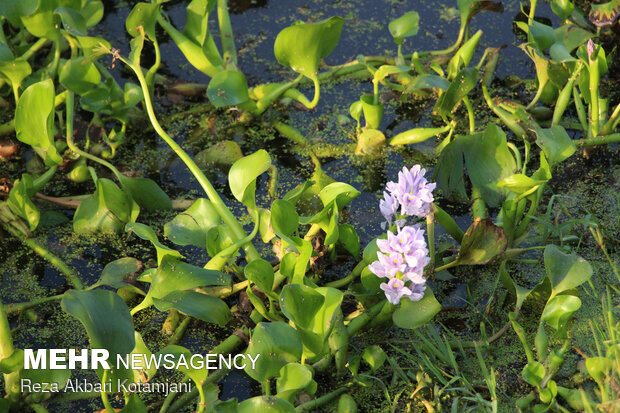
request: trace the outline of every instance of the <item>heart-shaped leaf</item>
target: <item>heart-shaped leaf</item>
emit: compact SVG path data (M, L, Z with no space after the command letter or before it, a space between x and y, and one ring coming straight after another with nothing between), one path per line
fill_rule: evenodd
M253 413L257 412L266 413L293 413L296 411L294 406L289 402L281 398L272 396L258 396L253 398L247 399L240 403L237 409L237 413Z
M314 387L316 390L316 383L313 379L313 371L305 365L302 365L298 363L289 363L282 368L276 381L277 397L293 402L296 394L310 387Z
M216 107L221 107L237 105L249 100L248 88L246 78L244 74L238 71L230 70L224 70L212 77L207 89L207 95L211 103Z
M148 226L140 223L128 223L125 227L125 232L132 232L142 239L146 240L151 242L156 249L157 253L158 264L160 264L165 256L182 257L181 253L177 251L162 244L159 240L154 230Z
M143 209L148 211L155 210L168 210L172 209L172 203L169 197L160 187L156 182L148 178L130 178L121 175L121 184L124 190L128 192L136 203Z
M262 173L266 172L271 165L271 159L269 155L266 151L262 149L237 161L231 166L228 177L231 191L237 200L250 209L256 208L255 201L256 180Z
M461 244L457 260L460 265L479 265L488 263L490 260L498 256L504 252L507 246L507 239L501 227L494 225L491 219L476 219L464 235Z
M391 21L388 26L390 33L394 39L397 44L402 43L403 39L407 37L415 36L418 32L419 26L419 15L416 11L411 11L406 13L400 17L396 19Z
M78 57L67 60L65 63L60 69L59 74L59 81L64 87L80 95L85 93L99 86L101 80L101 76L97 68L94 63L85 57Z
M547 276L551 283L551 298L567 290L575 288L587 281L592 275L592 268L588 262L578 255L565 253L558 247L554 245L549 245L545 248L544 255L544 259Z
M141 271L143 267L142 262L132 257L124 257L111 262L106 265L103 270L98 283L103 285L107 285L117 289L127 285L128 278Z
M557 295L548 301L542 314L541 319L549 324L556 332L557 337L562 338L566 338L566 324L572 316L581 306L581 301L579 298L572 295Z
M344 21L341 17L335 16L324 20L313 23L299 23L284 29L278 34L274 46L274 53L280 64L291 67L294 71L310 78L315 78L317 74L319 61L328 56L334 49L338 42Z
M53 125L54 115L54 104L55 94L54 85L51 78L34 84L28 87L23 93L19 99L15 113L15 128L17 139L24 143L32 146L42 157L48 165L60 164L62 159L57 152L54 143Z
M573 155L576 151L576 147L572 140L568 135L562 126L555 125L548 129L539 129L535 130L537 137L536 143L544 152L551 166L556 165Z
M395 325L402 328L409 329L415 329L429 322L441 309L441 305L436 299L431 289L427 287L425 291L424 296L420 301L413 301L406 299L401 300L401 305L393 314L392 318Z
M257 359L253 370L250 363L246 364L245 370L248 375L257 381L262 382L278 375L282 367L289 363L298 361L302 354L303 348L299 333L294 328L283 322L260 322L254 329L246 354ZM252 412L257 410L248 410Z
M262 292L268 293L272 291L274 282L274 271L272 266L266 261L262 259L255 259L248 264L244 269L244 273L247 279L258 287Z
M227 304L219 298L193 291L175 291L161 298L154 298L153 301L156 308L161 311L167 311L173 308L183 313L206 322L213 323L224 326L231 320L231 314Z
M71 290L62 295L61 306L64 311L78 319L87 331L92 348L104 348L110 353L110 360L116 360L116 355L130 354L135 345L133 321L129 310L119 295L113 292L105 290L79 291Z
M193 245L200 248L205 248L207 243L206 239L208 231L220 223L219 215L209 200L203 198L199 198L186 210L164 225L164 235L171 241L178 245Z

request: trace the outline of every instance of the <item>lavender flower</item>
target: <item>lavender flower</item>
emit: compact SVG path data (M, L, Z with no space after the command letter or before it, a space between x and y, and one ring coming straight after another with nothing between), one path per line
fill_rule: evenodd
M384 199L380 201L380 209L387 222L391 223L392 217L397 213L399 206L401 210L401 215L424 217L430 212L430 206L434 200L432 193L436 186L436 184L428 182L424 177L426 170L422 168L418 165L414 165L409 171L405 166L398 176L398 182L388 182L386 186L387 192L384 192Z
M420 229L419 225L401 227L397 233L387 232L387 239L377 239L377 245L380 251L377 255L377 260L369 265L369 270L380 278L389 278L389 282L381 284L381 288L385 293L390 303L397 304L403 296L415 301L422 299L426 280L423 275L424 267L430 262L429 253L424 237L424 230Z
M404 281L400 280L396 278L392 278L388 283L383 283L379 286L384 292L389 302L393 304L399 304L402 297L405 296L410 296L413 292L408 288L406 287Z

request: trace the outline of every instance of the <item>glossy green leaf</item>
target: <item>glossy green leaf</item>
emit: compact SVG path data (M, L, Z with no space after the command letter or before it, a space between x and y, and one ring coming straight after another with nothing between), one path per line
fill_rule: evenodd
M362 113L362 102L358 100L358 101L353 102L350 106L349 111L351 117L359 123Z
M528 32L529 36L533 39L535 44L540 51L543 51L549 48L556 40L554 31L552 27L539 22L535 20L532 20L528 28Z
M33 13L38 8L38 0L4 0L0 2L0 13L7 18L11 25L17 28L22 28L21 17L23 16L27 16Z
M523 369L521 375L525 382L533 386L538 386L541 382L544 377L545 373L545 369L543 365L536 361L530 361Z
M0 49L4 48L7 53L3 56L0 56L0 79L4 79L12 85L14 89L18 89L21 85L24 79L25 79L33 72L29 62L20 58L14 59L9 49L2 43L0 43Z
M380 82L388 76L395 74L407 72L411 69L407 66L381 65L375 72L373 76L373 82Z
M116 355L130 354L135 345L133 321L129 310L119 295L113 292L105 290L79 291L71 290L62 295L61 306L63 310L79 320L87 331L92 348L102 348L109 351L111 360L116 360Z
M434 109L441 117L447 117L468 93L474 88L477 83L478 77L478 69L467 67L458 73L444 94L438 99Z
M357 404L352 396L346 393L339 397L338 403L338 407L337 413L358 413L358 408Z
M244 273L247 279L258 287L262 292L268 293L272 291L274 282L274 270L270 263L262 259L256 259L247 264L244 269Z
M363 352L361 357L371 368L370 372L374 372L381 368L387 359L387 356L383 349L377 345L371 345L366 348Z
M64 29L69 33L74 36L85 36L87 31L86 22L82 14L78 11L72 8L66 7L60 7L54 10L54 14L60 17L61 22Z
M544 259L547 276L551 283L551 297L555 296L565 291L578 287L589 279L593 272L592 268L588 262L578 255L564 253L558 246L552 245L548 245L544 251Z
M310 329L317 314L325 301L325 297L314 289L305 285L297 284L287 284L282 289L280 296L280 302L282 311L289 320L293 321L298 328L305 329Z
M86 27L90 28L94 26L100 22L103 17L104 13L104 8L102 0L87 0L86 2L82 2L82 6L80 12L85 21Z
M183 313L206 322L217 324L224 327L231 319L231 314L227 304L219 298L193 291L174 291L161 298L153 298L154 306L161 311L167 311L173 308Z
M125 225L125 231L134 233L140 238L151 242L156 249L157 255L158 264L160 264L165 256L178 257L182 257L181 253L177 251L162 244L159 240L157 235L154 230L150 227L146 225L139 223L129 223Z
M361 194L356 188L348 184L340 182L335 182L326 186L320 191L319 196L324 206L328 207L330 203L335 200L339 210L343 209L346 205Z
M250 209L255 209L255 198L256 180L262 173L266 172L271 165L271 159L269 155L266 151L261 149L256 152L241 159L234 163L230 169L228 177L230 189L235 198Z
M271 206L271 225L275 234L285 239L297 231L299 221L299 217L293 204L285 200L281 199L282 200L275 200Z
M400 17L391 21L388 26L390 33L394 39L396 43L400 44L404 38L414 36L418 33L419 25L419 15L416 11L411 11L406 13Z
M156 37L155 28L160 7L158 4L139 2L133 8L125 21L125 27L130 36L134 37L139 36L138 27L142 27L147 37L152 41L156 41Z
M537 137L536 143L544 152L551 166L556 165L573 155L576 151L576 147L572 140L568 135L563 127L557 125L547 129L538 129L534 131L536 133Z
M246 78L244 74L238 71L230 70L224 70L213 76L207 88L207 95L211 103L216 107L223 107L237 105L249 100L248 88Z
M121 176L121 184L124 190L128 192L136 203L143 209L148 211L155 210L168 210L172 209L172 203L169 197L160 187L156 182L148 178L133 178Z
M101 76L98 70L92 61L84 57L78 57L66 61L64 65L61 66L59 73L59 81L64 87L80 95L85 93L97 87L101 81Z
M439 185L444 196L456 200L463 201L467 199L463 170L464 163L463 154L463 142L462 137L458 136L444 147L438 160L438 164L437 168L439 177ZM473 136L481 136L481 134L477 134Z
M507 246L507 239L502 229L492 223L491 219L476 219L464 235L461 244L457 260L460 265L479 265L487 263L504 252Z
M441 309L441 305L436 299L431 289L427 287L422 299L418 301L413 301L406 299L401 300L401 305L393 314L392 319L395 325L402 328L409 329L415 329L429 322Z
M102 271L98 284L107 285L114 288L120 288L129 284L127 281L131 281L131 277L135 275L142 270L143 266L142 262L132 257L125 257L113 261L107 264Z
M353 226L349 224L340 224L338 227L338 241L353 257L357 258L360 253L360 242L359 237Z
M371 155L379 153L385 145L385 135L380 131L376 129L366 128L357 138L357 144L355 150L355 155Z
M574 9L574 4L569 0L551 0L551 9L560 19L564 20L568 18L572 13Z
M252 369L251 363L246 364L245 371L252 378L260 382L276 377L279 373L281 368L289 363L299 361L302 354L303 346L298 332L294 328L283 322L260 322L254 329L246 354L257 358L255 369Z
M611 360L604 357L590 357L586 359L586 368L590 376L600 385L602 385L608 375L610 370L613 365Z
M209 230L220 223L219 215L209 200L203 198L199 198L186 210L164 225L164 235L171 241L178 245L193 245L201 248L205 248L207 243L206 237Z
M226 172L229 170L230 166L243 157L243 154L237 142L225 140L216 143L196 154L194 158L197 165L202 169L206 171L210 171L214 165Z
M186 367L183 363L178 363L182 356L189 361L194 354L184 347L176 345L168 345L156 354L167 355L172 355L175 364L179 367L179 371L185 374L198 386L202 386L203 382L207 378L209 370L205 368L192 368L189 362Z
M33 180L31 175L26 173L22 175L22 178L15 181L13 187L9 193L9 197L7 203L11 211L28 222L31 231L34 231L38 226L40 219L40 212L39 210L30 199L34 194L33 187Z
M572 295L557 295L548 301L542 314L541 319L549 324L556 331L556 335L560 338L566 338L566 324L572 316L581 306L581 301L579 298Z
M15 129L18 140L31 146L41 154L45 161L46 165L60 164L62 159L57 152L54 143L53 123L54 121L54 100L55 96L54 85L51 79L48 79L29 86L23 93L19 99L15 113Z
M97 179L97 188L94 194L89 196L81 202L77 209L73 219L73 225L74 231L79 233L112 232L120 232L124 227L126 223L135 220L136 216L139 211L139 207L122 191L118 187L115 183L108 179L104 178Z
M293 413L296 411L294 406L289 402L281 398L272 396L259 396L247 399L240 403L238 407L238 413L254 413L258 412L265 413Z
M439 128L416 128L405 131L398 134L389 140L389 144L394 146L419 143L423 142L432 137L437 137L441 134L446 132L451 129L451 125L446 125L445 127Z
M451 59L448 65L448 79L451 80L455 79L462 67L467 67L469 64L474 54L475 49L482 35L482 30L478 30L475 34L468 39L459 49Z
M289 363L282 368L276 381L277 397L293 402L296 394L305 389L313 384L313 373L311 369L305 365L302 365L298 363Z
M274 46L274 53L280 64L291 67L295 71L308 77L313 78L317 75L319 62L330 54L336 46L338 42L344 21L343 18L336 16L313 23L301 23L293 25L284 29L278 34Z

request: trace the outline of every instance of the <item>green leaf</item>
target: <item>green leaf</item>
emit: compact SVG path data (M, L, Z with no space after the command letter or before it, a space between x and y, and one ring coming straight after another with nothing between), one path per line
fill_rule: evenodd
M420 301L412 301L407 299L401 300L401 305L393 314L392 318L395 325L402 328L409 329L415 329L429 322L441 309L441 305L436 299L431 289L428 286L425 291L424 296Z
M204 368L194 369L189 362L186 368L183 363L178 362L182 356L189 361L193 354L187 349L181 346L175 345L168 345L156 354L166 355L167 354L173 355L174 362L179 368L177 370L185 374L198 386L202 386L208 375L208 370Z
M574 254L566 254L558 247L554 245L548 245L544 251L544 259L547 276L551 283L551 298L565 291L578 287L589 279L593 273L592 268L588 262L581 257Z
M472 59L476 46L482 35L482 30L478 30L473 36L463 44L451 59L448 65L448 79L453 80L457 75L463 66L467 67Z
M508 191L497 186L500 181L514 173L516 169L516 162L507 144L505 133L497 125L489 124L484 135L477 134L456 139L464 139L462 146L467 170L472 184L479 189L487 205L493 207L500 206Z
M67 369L26 369L22 369L20 373L20 379L29 379L33 383L56 383L61 390L71 378L71 370ZM50 360L50 350L44 349L46 353L46 360ZM19 353L23 357L23 350L16 350L13 354ZM21 366L23 366L23 362L22 360Z
M81 95L98 87L101 81L101 76L96 66L89 58L83 57L77 57L68 60L61 66L59 74L59 80L62 85L69 90Z
M197 165L202 169L206 171L211 170L214 165L227 172L232 164L242 158L243 158L243 154L237 142L225 140L216 143L196 154L194 158Z
M61 309L79 320L87 331L92 348L102 348L108 350L110 354L110 360L116 360L116 355L130 354L135 345L133 321L129 310L119 295L113 292L105 290L79 291L71 290L64 294L61 303Z
M603 385L603 383L608 375L609 371L613 364L612 360L608 359L604 357L591 357L586 359L586 368L589 374L599 385Z
M273 290L274 278L274 270L270 263L262 259L255 259L248 264L244 269L244 273L247 279L258 287L262 292L268 293Z
M576 146L566 132L566 130L561 126L556 125L548 129L538 129L534 131L536 133L537 137L536 143L544 152L551 166L556 165L573 155L576 150Z
M21 28L23 26L21 22L21 17L30 15L38 8L38 0L4 0L0 2L0 13L7 18L11 25L17 28Z
M94 194L89 196L81 202L77 209L73 219L73 227L75 232L80 233L92 233L101 232L105 233L114 232L120 232L124 227L126 223L135 220L139 208L115 183L108 179L104 178L97 179L97 188Z
M147 413L147 409L144 403L136 393L130 395L128 401L120 412L121 413Z
M181 253L162 244L159 240L154 230L148 226L140 223L129 223L125 225L125 232L133 232L140 238L151 242L156 249L157 253L158 264L161 264L163 258L167 256L176 257L182 257Z
M313 322L317 316L317 314L325 302L325 297L313 288L300 284L287 284L282 289L280 296L280 302L282 311L287 318L295 323L298 328L305 329L311 329Z
M434 112L436 112L443 118L447 117L468 93L476 86L478 79L478 70L473 67L466 67L458 73L446 91L438 100L434 108Z
M183 291L205 286L231 285L232 283L230 276L219 271L209 270L180 261L170 255L166 255L163 259L156 272L153 276L151 286L148 292L147 299L161 299L176 291Z
M340 224L338 227L338 232L339 236L338 240L343 246L353 257L358 258L360 251L360 242L359 237L353 226L349 224Z
M241 159L236 162L231 166L228 177L230 189L235 198L250 209L256 208L255 201L256 180L262 173L266 172L271 165L271 160L269 155L266 151L261 149L256 152Z
M574 9L574 4L569 0L551 0L551 8L554 13L562 20L567 19L572 13Z
M439 185L444 196L453 200L464 201L468 198L465 188L465 184L463 170L463 142L462 137L458 136L444 147L438 160L438 164L437 168L439 176ZM475 134L480 136L483 134Z
M289 402L281 398L272 396L259 396L247 399L240 403L238 407L238 413L254 413L258 412L265 413L293 413L296 411L294 406Z
M140 25L143 28L146 35L151 41L156 41L156 36L155 29L160 6L157 4L140 2L135 5L128 16L125 21L125 27L130 36L135 37L140 35L137 29Z
M457 260L459 265L479 265L487 263L504 252L507 246L507 239L501 227L494 225L491 219L476 219L464 235L461 244Z
M543 365L536 361L531 361L523 368L522 372L522 376L525 382L533 386L538 386L541 382L544 377L545 373L545 369Z
M13 187L9 193L9 197L7 203L11 211L28 222L31 231L34 231L38 226L40 219L40 211L29 198L35 194L32 193L33 181L31 174L24 173L21 179L15 180Z
M302 365L298 363L289 363L282 368L276 381L277 397L293 402L296 395L297 394L313 384L313 373L311 369L305 365Z
M348 184L340 182L335 182L326 186L320 191L319 196L324 206L328 207L331 202L335 200L339 210L341 210L350 202L361 194L356 188Z
M366 348L362 354L362 360L366 361L371 368L370 372L374 372L381 368L387 359L386 353L377 345L371 345Z
M355 155L368 155L377 154L385 145L385 135L379 130L370 128L366 128L357 138L357 144L355 150Z
M271 206L271 225L275 234L289 242L287 238L297 231L299 221L299 217L293 204L285 200L281 199L273 202Z
M556 330L556 334L558 338L566 338L566 327L567 323L572 316L581 306L581 301L579 298L572 295L557 295L548 301L542 314L541 319L549 324L552 328Z
M344 22L343 18L336 16L313 23L299 23L284 29L278 34L274 46L274 53L280 64L291 67L294 71L312 79L316 77L320 60L328 56L334 49L337 45Z
M405 131L397 135L390 139L389 144L393 146L411 144L419 143L423 142L432 137L436 137L443 133L449 131L452 125L446 125L445 127L439 128L416 128Z
M400 44L404 38L414 36L418 33L419 25L419 15L416 11L411 11L406 13L400 17L391 21L388 26L390 33L394 39L397 44Z
M104 268L99 279L98 284L107 285L114 288L119 288L131 284L127 282L130 277L142 270L143 266L142 262L132 257L125 257L113 261L107 264Z
M66 7L60 7L54 10L54 14L60 17L63 27L67 32L74 36L85 36L87 31L86 22L84 18L81 13L74 9Z
M539 22L533 19L531 23L528 27L528 31L529 37L533 39L539 51L543 51L547 49L553 45L556 40L555 33L552 27Z
M216 3L216 0L192 0L186 8L186 23L183 30L183 34L197 44L202 46L210 35L208 29L208 22L209 16Z
M103 17L104 13L104 7L102 1L98 0L90 0L82 4L80 11L85 21L86 27L90 28L94 26L100 22Z
M244 74L238 71L232 70L224 70L212 77L207 89L207 95L211 103L216 107L222 107L238 105L249 100L248 88L246 78Z
M54 100L55 96L54 85L51 79L48 79L29 86L23 93L19 99L15 113L15 128L17 139L24 143L30 145L41 153L47 165L61 164L62 158L58 155L54 142L53 126L54 116Z
M24 79L28 77L33 72L29 62L20 58L14 59L9 49L0 42L0 49L4 49L8 54L4 56L0 57L0 77L8 81L12 85L14 89L18 89L21 85Z
M175 291L161 298L154 298L153 301L156 308L161 311L167 311L173 308L183 313L206 322L217 324L224 327L231 319L231 314L227 304L219 298L193 291Z
M207 242L207 234L210 229L216 226L220 223L219 215L209 200L203 198L199 198L186 210L164 225L164 235L171 241L178 245L192 245L202 248L206 248Z
M289 363L298 361L302 354L303 348L299 333L294 328L283 322L260 322L254 329L251 340L247 349L246 354L257 358L254 370L251 367L251 363L246 364L245 372L254 379L260 382L270 379L278 375L282 367ZM249 412L264 411L263 410L249 410Z
M148 211L157 210L168 210L172 209L172 203L169 197L159 186L156 182L148 178L130 178L121 175L121 184L124 190L128 192L136 203L143 209Z
M362 112L362 102L358 100L358 101L353 102L350 106L349 111L351 117L359 123L360 121L361 116Z
M408 72L411 68L408 66L381 65L375 72L373 78L373 82L381 82L385 78L390 75L400 73Z

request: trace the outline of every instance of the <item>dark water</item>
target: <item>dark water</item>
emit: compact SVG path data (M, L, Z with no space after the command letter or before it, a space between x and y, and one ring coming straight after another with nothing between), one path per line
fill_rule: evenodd
M316 20L336 15L346 18L340 42L332 54L326 59L328 64L338 64L355 59L358 54L372 55L395 54L396 48L387 29L389 21L413 9L420 14L420 30L417 36L406 40L403 47L404 53L446 48L454 42L460 27L455 0L375 1L239 0L231 1L232 13L231 18L239 55L239 66L246 75L250 86L265 82L286 80L295 77L293 71L279 65L273 55L273 44L278 32L298 20ZM324 159L324 171L338 181L350 183L363 193L349 206L349 222L359 229L362 246L382 232L380 225L382 220L377 207L381 190L387 181L395 180L401 167L419 163L432 170L434 143L430 140L407 150L389 151L384 162L365 163L351 156ZM337 84L322 87L320 104L314 111L288 110L283 116L287 122L300 130L310 141L340 145L353 142L348 134L354 130L353 122L341 124L337 115L348 117L348 106L362 94L372 92L372 86L369 82L343 81ZM471 24L471 33L480 29L484 32L474 61L481 56L484 48L506 45L496 75L500 79L510 75L532 77L533 71L529 59L516 46L524 40L516 37L512 22L520 10L520 2L512 0L503 2L504 12L500 14L487 12L476 15ZM201 193L200 187L181 161L172 155L167 154L157 159L144 159L147 176L158 181L169 194ZM278 139L267 144L279 170L280 195L308 178L312 170L308 160L288 152L288 142ZM424 107L390 103L386 105L382 126L388 137L413 127L431 126L430 110L435 102L429 101ZM136 241L134 237L119 243L113 248L103 250L96 245L82 245L85 251L71 261L86 283L96 281L104 264L126 253L125 246ZM128 51L128 37L125 33L124 22L134 2L106 1L106 16L91 34L103 36L124 54ZM169 77L191 82L207 83L209 78L191 68L175 45L160 32L163 66L161 72ZM260 390L243 373L231 373L222 383L221 399L233 397L244 399L258 394ZM56 270L46 265L36 265L41 285L58 292L63 290L64 280ZM176 27L183 27L185 16L185 2L173 1L164 6ZM136 157L141 157L145 148L155 148L167 151L167 146L154 135L149 142L131 143ZM239 131L232 136L248 155L263 146L251 141L245 132ZM67 251L57 230L50 230L47 239L49 246L60 255ZM238 212L243 212L228 194L224 174L217 174L215 183L228 197L227 202ZM267 179L260 179L258 190L258 204L267 207L271 201L266 195ZM187 248L184 252L189 262L204 262L204 254ZM112 73L122 82L131 78L130 73L117 67ZM551 18L552 14L546 3L539 5L538 16ZM190 130L180 128L173 136L182 144ZM460 211L459 223L465 228L470 221L467 211ZM146 46L143 61L145 65L153 58L151 49ZM147 222L152 215L141 215L140 222ZM345 274L326 274L335 278ZM313 90L303 90L309 97ZM64 211L70 219L72 211ZM354 264L352 259L344 267Z

